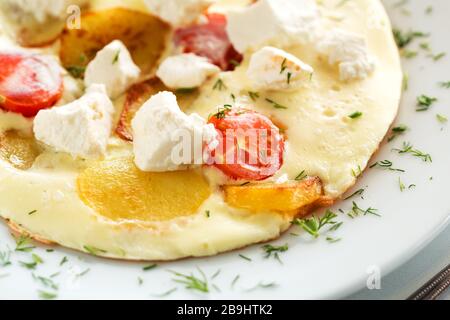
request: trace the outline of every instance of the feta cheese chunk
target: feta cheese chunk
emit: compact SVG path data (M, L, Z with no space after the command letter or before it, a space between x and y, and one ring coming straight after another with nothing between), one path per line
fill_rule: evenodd
M175 26L180 26L187 25L192 23L212 4L216 0L144 0L147 7L151 12L159 17L163 20Z
M282 50L272 47L264 47L252 55L247 72L247 75L256 89L265 90L290 90L298 88L304 81L309 81L314 71L313 68L296 57Z
M187 115L182 112L179 107L175 95L170 92L160 92L149 99L138 111L132 121L132 127L134 139L133 144L135 159L135 163L140 170L157 172L172 171L183 169L195 164L199 165L203 163L203 143L213 148L218 145L217 132L212 124L206 124L205 120L196 114Z
M94 59L87 66L85 74L85 84L87 88L93 84L104 84L110 98L116 98L126 91L129 87L135 83L139 77L140 73L139 67L135 65L127 48L121 41L115 40L99 51Z
M362 37L356 34L342 30L336 29L324 35L323 39L318 44L318 51L327 56L329 64L333 66L338 65L340 77L341 82L342 81L367 78L375 69L375 63L373 58L370 54L366 40Z
M107 94L103 85L92 85L81 98L67 105L46 110L40 110L34 120L33 129L36 139L53 148L57 151L70 153L73 157L92 158L97 158L105 154L108 141L112 128L112 118L114 110L113 105Z
M204 58L191 53L187 54L182 54L170 57L163 61L156 74L166 86L173 89L188 88L193 88L201 86L206 81L208 77L220 72L220 68L212 64L205 58Z
M250 6L237 11L230 12L227 17L228 22L227 27L227 31L230 39L233 45L241 54L249 49L257 49L264 45L273 45L277 47L283 47L294 42L306 43L313 40L319 20L319 12L316 4L314 0L260 0Z

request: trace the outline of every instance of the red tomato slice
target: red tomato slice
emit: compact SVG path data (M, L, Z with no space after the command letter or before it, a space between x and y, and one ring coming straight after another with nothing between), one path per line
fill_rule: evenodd
M226 31L226 17L221 14L207 14L208 22L206 23L178 29L175 33L175 44L182 47L185 53L192 53L209 59L214 64L218 66L223 70L232 70L235 68L236 64L241 62L243 58L241 54L238 53L232 45Z
M280 168L283 163L284 140L279 130L272 122L269 118L257 112L244 109L234 109L226 108L221 110L210 118L208 122L214 125L219 134L219 146L211 153L214 160L214 165L228 176L234 179L251 180L249 181L262 180L274 175Z
M51 107L60 99L63 91L63 81L58 64L54 61L38 55L13 52L0 53L0 107L11 112L19 113L27 117L35 116L39 110Z

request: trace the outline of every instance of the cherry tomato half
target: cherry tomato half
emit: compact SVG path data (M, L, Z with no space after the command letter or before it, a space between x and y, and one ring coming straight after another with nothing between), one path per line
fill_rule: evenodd
M228 176L234 179L239 179L252 181L263 180L273 175L279 170L283 163L284 139L279 130L269 118L255 111L244 109L232 109L227 107L222 109L216 114L210 117L209 123L213 124L218 132L220 139L219 145L212 153L214 165Z
M237 63L241 62L243 58L233 47L226 31L226 17L221 14L207 14L208 21L206 23L187 27L176 30L175 35L175 43L179 46L183 47L184 53L192 53L209 59L212 63L217 65L223 70L233 70Z
M59 65L54 61L48 58L34 54L11 52L0 53L0 107L11 112L19 113L27 117L35 116L39 110L52 107L61 97L63 90L63 80L61 74Z

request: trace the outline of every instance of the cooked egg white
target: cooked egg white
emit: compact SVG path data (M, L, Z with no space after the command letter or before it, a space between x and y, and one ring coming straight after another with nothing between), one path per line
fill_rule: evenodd
M258 101L252 101L247 93L254 90L246 74L250 53L237 71L222 73L202 86L199 97L186 113L198 113L206 117L220 105L232 102L231 93L245 106L271 116L278 122L287 127L287 149L284 165L273 179L292 179L304 169L311 176L319 176L324 184L326 196L335 200L356 182L352 170L365 169L371 156L378 147L397 113L401 91L402 74L397 48L392 37L390 24L381 2L372 0L355 1L336 9L334 0L322 0L320 7L324 17L330 16L338 10L345 20L328 19L325 23L325 28L339 27L359 34L367 39L370 52L376 59L376 70L367 78L360 81L340 82L338 67L329 65L326 57L321 57L309 47L300 45L281 48L312 66L315 72L312 79L295 92L261 92ZM28 171L18 170L6 161L0 161L0 216L14 222L30 233L70 248L86 251L86 246L100 249L98 255L116 258L146 260L168 260L191 256L205 256L276 238L290 226L289 218L274 212L252 213L230 207L224 201L218 186L222 177L214 172L204 179L198 170L191 173L196 185L196 198L192 199L178 187L174 191L194 206L201 201L200 206L191 212L174 216L169 212L158 212L159 219L117 212L108 214L101 210L109 206L104 203L95 210L88 200L97 197L91 195L89 199L80 197L78 190L96 183L94 174L86 174L85 168L92 171L108 170L108 166L97 162L74 160L68 155L60 154L44 149ZM147 178L167 180L158 176L142 176L149 173L135 172L130 176L126 170L128 161L119 160L125 158L132 159L132 145L112 136L109 143L106 159L124 170L125 176L142 184L137 191L155 190L155 186ZM30 133L32 123L1 111L0 116L0 129L13 128ZM214 83L221 78L228 89L213 90ZM114 189L113 198L119 190L114 180L105 182L105 186ZM276 109L264 99L270 98L288 109ZM351 119L347 116L358 110L364 115L357 119ZM122 195L138 203L140 198L128 193ZM136 190L129 182L124 182L124 190ZM367 24L369 12L378 23ZM171 191L169 183L160 187ZM119 111L122 100L115 102ZM180 187L187 182L181 177ZM228 10L230 2L224 0ZM35 209L34 215L27 214ZM140 6L136 0L133 6ZM224 10L219 6L216 10Z

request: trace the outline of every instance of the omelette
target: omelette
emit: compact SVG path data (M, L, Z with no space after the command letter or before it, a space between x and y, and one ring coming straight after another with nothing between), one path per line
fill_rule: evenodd
M332 205L354 184L387 133L398 111L402 84L402 70L389 19L380 0L357 0L339 4L337 0L305 1L271 0L185 1L187 8L176 7L177 12L163 5L175 1L81 1L81 30L66 25L57 18L66 11L23 19L31 14L6 2L1 6L0 64L24 68L30 65L37 72L39 85L17 91L5 71L0 72L0 215L13 230L45 243L55 244L104 257L131 260L173 260L188 257L208 256L277 238L291 226L294 219L311 214L315 209ZM270 160L267 164L256 154L257 162L249 165L208 164L194 165L191 158L181 166L172 167L160 158L166 130L174 130L173 123L184 128L211 133L208 147L217 149L213 135L237 124L268 130L271 141L268 145ZM114 65L126 60L132 65L121 71L119 82L111 82L114 74L102 71L112 67L94 61L108 55ZM89 145L59 139L70 126L84 125L81 120L61 122L70 117L86 117L86 127L77 127L77 135ZM31 31L37 23L43 29L47 23L52 25L52 34L34 39ZM152 125L158 115L168 113L167 117ZM100 96L108 100L100 106L96 99ZM35 98L36 87L46 91ZM159 152L150 155L149 144ZM92 101L98 109L87 108ZM230 148L240 149L239 141ZM207 42L213 47L200 46Z

